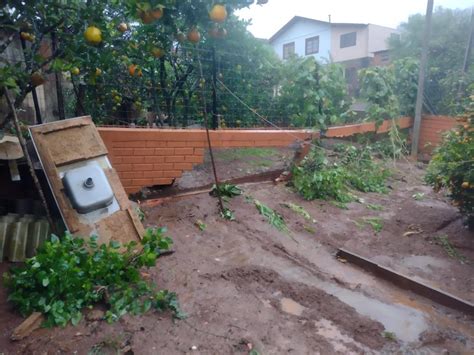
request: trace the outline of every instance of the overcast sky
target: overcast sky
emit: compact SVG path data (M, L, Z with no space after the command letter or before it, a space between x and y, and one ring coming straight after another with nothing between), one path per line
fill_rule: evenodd
M332 22L342 22L371 23L395 28L401 22L406 21L410 14L426 12L427 0L270 0L264 5L253 5L249 8L240 10L237 14L244 19L252 19L252 24L248 29L258 38L269 38L295 15L327 21L330 13ZM435 7L440 6L451 8L468 8L474 4L474 0L434 0Z

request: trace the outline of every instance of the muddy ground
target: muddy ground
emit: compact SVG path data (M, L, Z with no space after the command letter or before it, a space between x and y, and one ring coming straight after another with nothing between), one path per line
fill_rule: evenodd
M151 277L160 286L177 292L183 309L189 315L186 320L173 321L169 314L150 313L140 317L126 316L111 326L91 316L76 327L38 331L23 341L12 343L8 339L12 329L23 320L6 304L5 290L0 287L0 351L6 354L23 353L71 353L86 354L91 351L100 350L110 353L129 351L138 354L180 354L185 353L208 354L248 354L251 348L262 354L289 354L398 352L403 353L417 350L429 352L472 353L474 344L474 318L442 306L393 285L334 257L337 248L343 247L472 302L474 298L473 285L474 237L463 225L457 210L442 195L434 193L422 183L423 167L399 161L390 184L390 194L358 194L362 203L350 203L345 210L327 201L305 201L283 184L263 183L242 185L245 194L270 206L283 216L290 230L289 234L279 232L260 215L249 198L240 195L229 202L230 208L235 211L236 221L230 222L219 218L216 199L205 193L165 202L154 207L144 208L147 226L166 226L174 239L176 252L159 260L159 266L151 271ZM272 166L234 160L218 157L220 167L227 161L225 178L231 178L242 173L269 170ZM183 179L182 188L189 188L209 181L209 167L203 166ZM312 217L308 220L281 204L289 202L303 206ZM278 160L278 155L291 159L292 151L274 151L267 160L264 154L260 161ZM368 217L380 218L382 229L378 233L364 221ZM208 226L201 232L194 223L198 218ZM376 204L378 210L368 209Z

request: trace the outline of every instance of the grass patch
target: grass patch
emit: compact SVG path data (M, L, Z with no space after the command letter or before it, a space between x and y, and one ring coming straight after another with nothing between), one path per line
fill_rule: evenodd
M255 158L266 158L270 156L278 155L278 150L270 148L261 148L247 147L245 148L230 149L222 150L215 154L220 158L227 161L236 160L252 157Z
M377 217L365 217L358 221L356 220L353 221L356 226L361 229L365 228L366 225L370 225L374 231L375 233L379 233L383 228L383 222L381 218Z

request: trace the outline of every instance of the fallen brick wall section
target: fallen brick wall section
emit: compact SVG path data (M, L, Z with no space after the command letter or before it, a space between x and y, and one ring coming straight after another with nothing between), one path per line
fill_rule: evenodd
M112 165L118 173L127 193L137 193L142 187L157 185L169 185L185 171L192 170L194 165L203 163L205 149L207 145L206 134L204 130L151 129L147 128L115 128L99 127L99 132L108 150ZM211 140L213 147L286 147L298 140L316 139L320 132L300 130L218 130L210 132ZM441 141L441 133L454 127L456 122L453 118L442 116L425 116L422 121L420 143L420 148L426 153L425 145L429 142L435 146ZM345 137L375 131L375 124L371 122L358 124L330 127L325 133L325 137ZM397 120L397 124L401 129L412 127L413 121L410 117L404 117ZM387 120L378 128L377 133L385 133L389 131L392 124L392 120Z
M419 144L419 148L420 152L424 153L429 154L442 142L442 137L443 133L453 128L458 124L454 117L446 116L432 116L423 116L421 123L420 135Z
M118 173L127 193L136 193L143 187L147 186L172 184L175 179L181 177L183 171L192 170L194 165L203 163L205 147L207 147L206 131L201 130L152 129L139 128L99 128L99 132L109 152L109 157L113 166ZM219 130L210 132L211 140L213 147L283 147L288 146L298 140L314 139L318 137L319 133L313 131L259 130Z

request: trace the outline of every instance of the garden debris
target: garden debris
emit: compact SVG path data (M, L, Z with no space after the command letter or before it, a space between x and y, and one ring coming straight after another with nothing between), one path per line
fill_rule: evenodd
M87 312L86 317L87 320L90 321L96 321L104 319L105 313L105 312L99 309L94 309Z
M23 321L20 325L15 328L10 338L11 340L15 341L23 339L31 334L35 330L39 328L45 319L42 313L38 312L33 312L30 316Z
M199 220L196 220L194 224L202 231L204 231L207 227L207 226L202 220L198 219Z
M307 220L311 221L316 224L316 220L312 218L310 214L301 206L288 202L289 203L284 203L281 205L290 209L298 214L302 216Z
M418 201L420 201L424 199L425 195L425 193L419 192L418 192L414 194L413 193L412 198Z
M406 237L417 234L423 233L425 231L419 227L420 226L414 224L410 224L407 229L408 229L404 234L403 232L403 236Z
M255 205L260 214L266 218L269 223L270 224L278 230L287 234L289 233L289 230L282 216L272 209L266 205L255 199L254 202Z
M216 197L218 196L218 192L223 197L232 198L240 195L244 192L239 187L233 184L227 183L223 183L218 185L220 186L218 187L214 184L211 191L210 190L210 195Z

